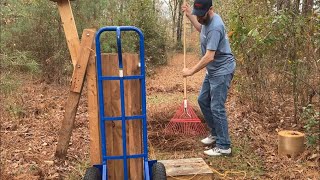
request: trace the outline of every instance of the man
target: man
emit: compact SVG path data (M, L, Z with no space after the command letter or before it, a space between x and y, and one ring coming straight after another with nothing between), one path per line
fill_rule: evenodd
M210 156L231 155L231 143L228 131L228 123L225 108L225 104L229 87L234 73L236 64L235 59L231 51L224 24L220 16L213 11L212 0L195 0L192 13L191 12L191 7L187 4L182 4L182 11L186 13L186 15L196 29L200 32L200 35L202 58L196 65L191 68L184 68L182 73L184 77L191 76L206 67L206 74L198 99L199 105L208 125L211 129L210 135L201 141L203 144L208 145L215 144L214 148L203 152Z

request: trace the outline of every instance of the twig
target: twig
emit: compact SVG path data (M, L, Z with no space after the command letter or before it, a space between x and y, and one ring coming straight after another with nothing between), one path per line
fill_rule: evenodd
M298 77L294 77L296 78L300 81L304 83L306 85L314 91L312 92L314 92L319 95L320 93L320 92L317 92L317 89L316 89L311 85L300 78ZM291 76L295 76L291 73L283 70L280 71Z

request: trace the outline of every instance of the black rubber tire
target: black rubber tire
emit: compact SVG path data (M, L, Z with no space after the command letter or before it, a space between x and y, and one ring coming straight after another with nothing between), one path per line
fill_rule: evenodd
M155 163L152 167L152 180L167 180L165 167L162 163L159 162Z
M83 179L84 180L101 180L102 178L101 179L101 174L99 169L95 167L90 167L88 168L87 169L85 175Z

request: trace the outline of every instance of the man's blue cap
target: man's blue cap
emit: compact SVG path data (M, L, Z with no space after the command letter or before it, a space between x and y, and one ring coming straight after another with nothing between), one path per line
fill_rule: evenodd
M192 14L198 16L204 16L209 10L212 5L212 0L195 0L194 2Z

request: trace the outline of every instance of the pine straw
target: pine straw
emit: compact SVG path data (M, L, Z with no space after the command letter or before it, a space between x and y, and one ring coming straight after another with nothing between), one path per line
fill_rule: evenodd
M150 111L148 120L148 138L151 145L156 149L162 152L186 151L190 151L195 149L195 144L199 144L198 141L200 137L195 137L183 135L166 135L164 132L165 127L169 122L170 120L174 115L179 106L173 105L171 106L159 107L155 108ZM198 110L194 110L199 114Z

